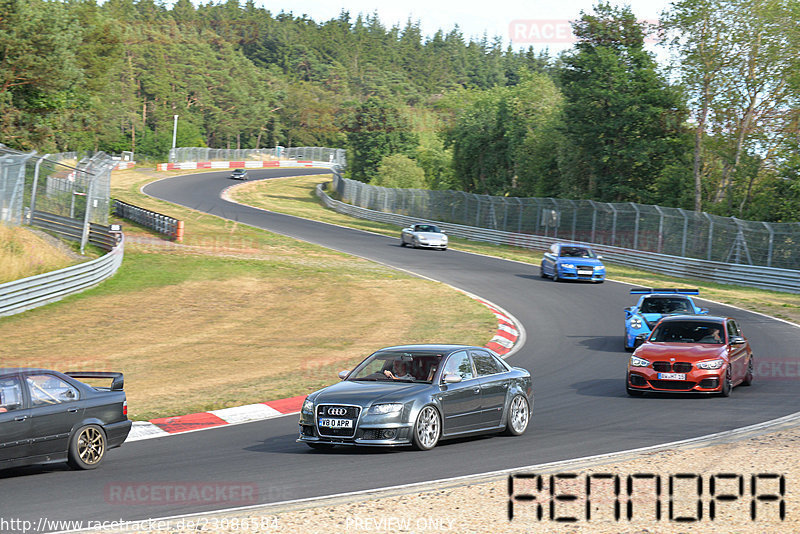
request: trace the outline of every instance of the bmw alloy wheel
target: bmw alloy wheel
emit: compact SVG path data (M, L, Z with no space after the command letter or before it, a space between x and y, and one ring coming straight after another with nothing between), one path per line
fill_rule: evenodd
M434 407L429 405L424 407L419 414L414 429L413 441L416 448L420 450L427 450L431 449L438 443L441 432L441 428L439 415L437 411Z
M751 386L754 376L754 368L753 357L752 353L749 359L747 373L744 380L740 383L744 386Z
M720 394L723 397L730 397L733 387L732 382L731 371L730 367L728 367L725 374L723 378L723 382Z
M104 457L106 449L106 442L104 433L100 428L94 425L88 425L78 430L74 436L70 444L68 455L68 462L71 467L82 469L92 469L98 466L102 461Z

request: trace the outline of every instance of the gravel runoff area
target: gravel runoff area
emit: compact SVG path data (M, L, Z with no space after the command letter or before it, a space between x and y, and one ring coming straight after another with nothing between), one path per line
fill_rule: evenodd
M132 524L101 532L240 533L344 533L373 532L536 533L540 532L587 533L796 533L800 532L800 420L800 413L767 423L687 442L594 458L562 462L514 472L512 481L508 473L403 487L328 498L251 507L234 511L187 516ZM555 497L550 496L551 482Z

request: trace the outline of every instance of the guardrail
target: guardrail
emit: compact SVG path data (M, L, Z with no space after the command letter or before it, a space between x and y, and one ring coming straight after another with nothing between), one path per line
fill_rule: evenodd
M184 230L184 222L167 215L162 214L115 199L114 198L112 206L114 215L130 220L145 227L152 229L161 234L172 238L179 242L182 241Z
M725 263L641 251L609 246L591 244L594 250L602 254L610 262L677 277L698 279L720 283L736 284L751 287L794 293L800 293L800 271L748 265ZM409 226L414 223L427 222L437 224L450 235L472 240L539 250L546 250L556 239L552 237L516 233L454 224L391 213L380 212L351 205L331 198L324 190L324 183L317 186L317 194L326 206L338 212L359 218L401 226Z
M0 316L12 315L59 300L66 296L77 293L94 286L109 278L115 274L122 262L124 254L124 237L120 233L118 238L113 234L115 243L107 254L99 258L52 272L34 276L6 283L0 285Z
M30 224L58 234L68 239L81 242L87 229L84 221L45 212L35 211L31 215L30 220ZM93 244L107 251L113 250L117 243L117 233L112 233L107 226L95 223L89 223L88 234L87 238L89 243Z

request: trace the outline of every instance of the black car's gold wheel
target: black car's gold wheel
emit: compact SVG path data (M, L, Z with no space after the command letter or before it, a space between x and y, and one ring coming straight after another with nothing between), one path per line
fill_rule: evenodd
M72 467L78 469L93 469L100 465L105 456L106 448L106 439L102 429L95 425L88 425L81 428L74 434L69 446L68 457L68 464Z
M429 405L422 408L417 418L413 431L413 443L416 448L420 450L429 450L436 446L441 435L441 421L438 411L432 406Z

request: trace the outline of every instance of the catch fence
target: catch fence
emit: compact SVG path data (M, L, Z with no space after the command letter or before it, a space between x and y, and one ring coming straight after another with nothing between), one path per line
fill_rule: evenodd
M605 203L588 200L569 200L549 198L523 198L480 195L465 192L383 188L344 178L336 175L333 187L339 199L352 205L376 211L517 234L541 236L555 240L578 241L619 248L723 263L800 270L800 223L775 223L747 221L676 208L630 203Z
M346 167L346 150L322 147L297 147L285 148L280 146L273 148L251 149L218 149L199 147L182 147L170 149L168 162L175 163L213 161L264 161L285 159L306 160L325 162L342 167Z

